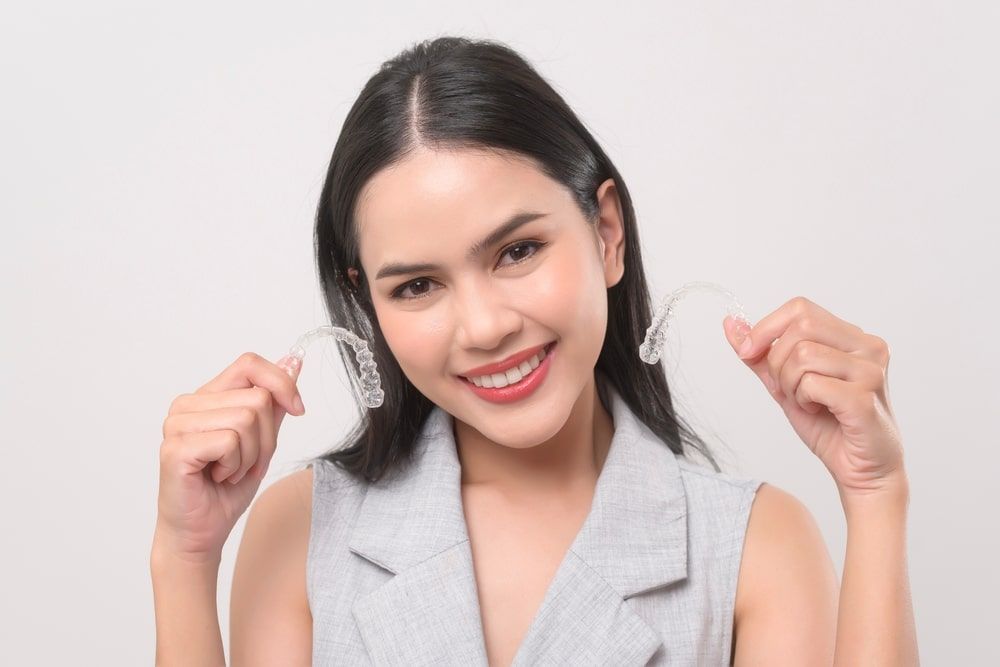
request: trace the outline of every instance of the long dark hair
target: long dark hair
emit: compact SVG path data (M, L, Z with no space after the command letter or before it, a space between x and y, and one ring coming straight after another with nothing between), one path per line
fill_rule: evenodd
M686 446L698 450L717 471L722 471L701 439L676 415L662 366L643 363L636 352L651 321L651 303L642 262L634 209L624 180L592 135L560 96L520 55L501 42L447 36L417 43L389 60L370 78L347 115L333 152L318 205L315 230L316 263L331 325L347 328L371 343L385 395L382 406L372 409L361 407L362 419L339 446L317 458L333 462L360 481L371 482L390 476L409 460L415 438L434 404L410 383L386 344L376 316L358 253L354 208L360 191L371 176L400 160L419 145L434 149L471 149L511 152L533 160L544 173L570 190L589 225L598 221L597 187L608 178L613 178L620 199L625 234L624 277L607 291L608 328L595 370L603 372L639 419L676 454L685 455ZM356 364L352 347L338 342L338 349L357 397L361 389L347 365ZM357 269L357 286L348 275L348 268Z

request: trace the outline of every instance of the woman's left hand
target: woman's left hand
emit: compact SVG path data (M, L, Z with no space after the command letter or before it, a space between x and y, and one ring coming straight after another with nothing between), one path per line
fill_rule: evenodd
M858 497L896 488L905 481L901 438L888 396L889 345L883 339L837 317L800 295L791 299L750 328L729 316L723 322L727 338L740 357L761 380L784 411L794 430L831 473L843 498ZM741 351L745 339L750 345Z

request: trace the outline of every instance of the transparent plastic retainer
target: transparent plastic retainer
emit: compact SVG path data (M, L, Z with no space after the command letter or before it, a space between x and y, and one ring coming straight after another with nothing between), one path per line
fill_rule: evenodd
M639 347L639 357L647 364L655 364L660 360L666 337L666 333L669 323L673 316L678 302L690 293L713 293L723 296L726 300L728 314L735 319L751 326L744 313L742 305L732 292L724 287L714 283L702 281L694 281L686 283L663 298L654 315L652 324L648 327L644 341Z
M360 373L351 368L352 373L362 388L364 405L369 408L379 407L382 403L384 398L384 393L380 385L380 378L374 357L368 346L367 342L348 330L343 328L330 325L324 325L303 334L289 350L289 365L293 367L299 366L304 358L307 345L320 338L331 336L340 341L348 343L354 350Z

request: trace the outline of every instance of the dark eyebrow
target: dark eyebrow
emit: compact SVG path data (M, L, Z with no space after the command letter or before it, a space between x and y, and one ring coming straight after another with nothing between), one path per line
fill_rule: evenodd
M468 250L466 255L468 260L474 259L518 228L548 214L531 211L522 211L516 213L509 219L499 226L482 240L475 244ZM416 263L412 264L396 263L389 263L382 266L376 274L375 281L383 278L416 273L441 271L441 266L431 263Z

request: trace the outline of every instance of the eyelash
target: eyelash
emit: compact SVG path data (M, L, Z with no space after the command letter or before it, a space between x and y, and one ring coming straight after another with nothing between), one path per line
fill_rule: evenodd
M526 257L507 265L512 266L521 264L535 257L539 252L547 243L538 241L519 241L507 247L501 254L502 257L512 250L522 247L534 247L536 250ZM391 292L390 297L395 300L406 301L413 301L424 298L430 294L430 291L419 296L411 297L407 297L401 296L402 292L407 288L415 283L428 280L425 278L418 278L401 285Z

